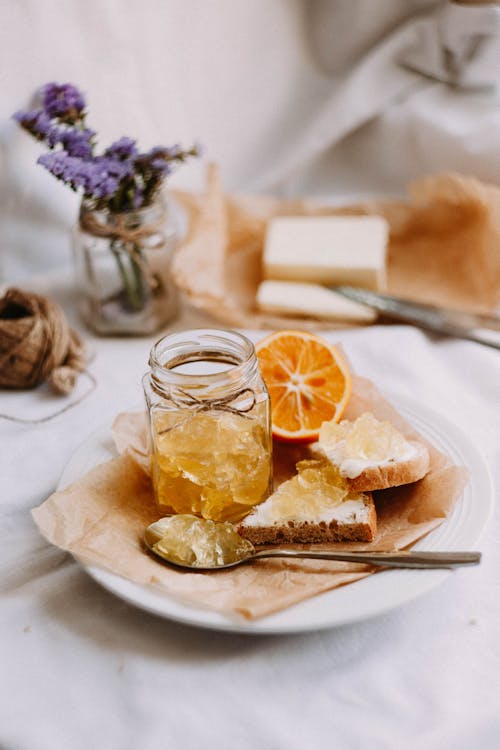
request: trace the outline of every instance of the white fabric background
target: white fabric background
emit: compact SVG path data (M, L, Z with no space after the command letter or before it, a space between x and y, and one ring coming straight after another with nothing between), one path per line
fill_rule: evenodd
M75 82L88 94L89 122L98 132L103 146L124 134L136 137L145 149L158 143L203 141L206 158L220 163L224 183L229 190L257 190L285 195L314 194L329 200L373 194L400 194L411 179L450 168L496 182L500 171L500 100L497 88L462 88L446 83L496 83L500 77L500 37L498 31L500 8L453 6L445 0L166 0L0 0L0 219L2 231L3 278L16 280L33 272L70 263L66 229L73 223L79 199L35 163L42 148L9 119L14 111L27 105L34 89L50 80ZM194 187L202 183L203 166L194 164L179 171L171 184ZM468 44L484 38L485 27L493 33L468 61ZM450 58L461 75L450 74L445 64Z
M494 517L480 544L485 559L479 568L456 571L441 588L401 609L364 623L315 634L282 638L235 637L182 627L139 612L103 591L66 555L44 543L35 530L28 512L52 491L70 454L94 429L140 397L139 379L145 368L151 340L93 340L98 390L80 407L46 425L32 428L0 421L1 582L0 625L0 747L4 750L207 748L306 748L496 750L500 744L500 662L499 519ZM142 0L0 0L0 272L7 283L15 281L59 298L70 316L74 316L69 267L68 229L76 216L77 199L34 163L41 149L7 119L13 111L27 104L31 91L46 80L74 81L87 92L92 122L105 144L124 134L137 136L145 149L158 143L204 141L208 158L219 161L227 189L270 191L284 195L313 194L329 199L400 193L410 178L450 168L497 181L500 167L499 98L495 88L452 88L441 51L453 36L452 59L459 59L465 48L444 2L429 0ZM338 333L358 371L451 417L478 444L499 483L500 362L498 352L465 342L433 339L414 329L399 326ZM34 393L0 395L0 410L29 416L49 411L55 402L42 389ZM462 84L500 75L494 42L462 70ZM178 173L173 184L196 187L204 170L195 164ZM200 325L199 317L186 315L177 325ZM466 28L483 23L485 16L475 11ZM42 280L32 274L52 269ZM418 72L433 59L434 69Z

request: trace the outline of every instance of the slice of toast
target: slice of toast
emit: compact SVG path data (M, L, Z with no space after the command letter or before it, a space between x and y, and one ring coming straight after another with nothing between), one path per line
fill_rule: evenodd
M299 474L282 483L272 495L245 517L238 527L239 534L256 545L290 543L308 543L354 541L370 542L375 538L377 522L375 506L370 493L359 493L351 491L334 470L324 461L305 461L298 465Z
M365 468L356 478L348 478L349 487L354 491L362 492L385 489L415 482L423 478L429 470L429 454L425 445L416 441L407 441L414 454L406 459L394 459L376 466Z
M319 459L326 458L336 467L348 483L352 491L362 492L380 490L411 483L423 478L429 470L429 454L425 445L417 440L406 440L389 422L380 422L367 412L353 422L343 421L339 425L324 423L321 429L319 442L310 447L311 454Z

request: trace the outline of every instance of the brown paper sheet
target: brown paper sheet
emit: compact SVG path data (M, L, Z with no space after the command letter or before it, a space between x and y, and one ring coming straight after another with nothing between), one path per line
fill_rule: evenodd
M374 201L336 208L305 200L284 200L255 196L241 197L227 196L222 192L216 166L209 168L206 194L197 196L178 192L175 196L189 214L190 228L174 258L173 272L177 282L192 304L231 326L247 328L271 328L296 327L304 329L333 328L336 322L308 318L293 318L259 312L255 305L256 290L261 279L261 259L267 223L272 217L288 215L379 214L386 218L390 227L388 255L388 287L391 294L419 301L478 312L492 311L500 302L500 188L482 183L476 179L455 174L444 174L420 180L409 186L409 201ZM339 319L338 326L353 325Z
M121 456L98 466L70 486L55 493L32 513L41 532L50 542L72 553L86 563L97 565L138 583L157 585L169 594L197 606L209 607L229 616L256 618L265 616L320 593L357 580L374 572L369 566L320 561L264 561L217 573L190 573L173 569L150 557L143 548L142 537L145 527L159 517L154 501L148 471L144 414L120 414L112 429ZM467 470L452 464L448 458L428 444L431 460L430 473L422 480L412 485L375 493L379 528L376 540L370 544L322 545L323 548L388 550L406 548L445 520L460 495L467 480ZM355 377L346 417L352 419L368 409L381 419L388 419L409 438L421 438L413 429L381 395L370 381ZM280 445L275 450L275 482L279 483L293 474L296 461L303 457L308 448Z

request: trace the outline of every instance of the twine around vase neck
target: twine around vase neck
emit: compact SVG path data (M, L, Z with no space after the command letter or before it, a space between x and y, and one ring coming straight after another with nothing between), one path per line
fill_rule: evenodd
M164 217L161 209L159 218L147 220L145 216L141 217L140 210L128 212L99 211L90 209L82 205L79 214L79 225L81 230L93 236L120 242L120 249L127 253L135 264L141 269L145 279L152 290L158 289L160 283L157 276L151 269L147 260L141 252L141 244L148 239L147 249L156 251L161 249L165 246L166 242L163 232L164 226ZM137 226L131 225L133 216L138 216ZM100 221L100 215L107 217L110 221ZM155 237L159 238L155 242L151 242L151 238Z
M134 214L133 212L114 212L110 211L102 212L90 210L82 206L79 215L79 225L82 230L94 236L111 239L118 239L125 243L138 243L157 234L161 235L161 231L164 225L164 218L148 221L138 222L139 226L130 226L131 218ZM160 236L158 242L150 246L153 250L164 245L164 239ZM112 220L108 222L104 222L99 219L99 214L103 214Z

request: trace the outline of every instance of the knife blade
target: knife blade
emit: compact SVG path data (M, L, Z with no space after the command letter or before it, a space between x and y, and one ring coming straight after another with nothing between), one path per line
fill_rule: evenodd
M369 306L391 319L412 324L421 328L450 336L474 341L500 350L500 317L490 315L478 314L415 302L401 298L391 296L356 287L344 286L330 286L331 290L353 301Z

